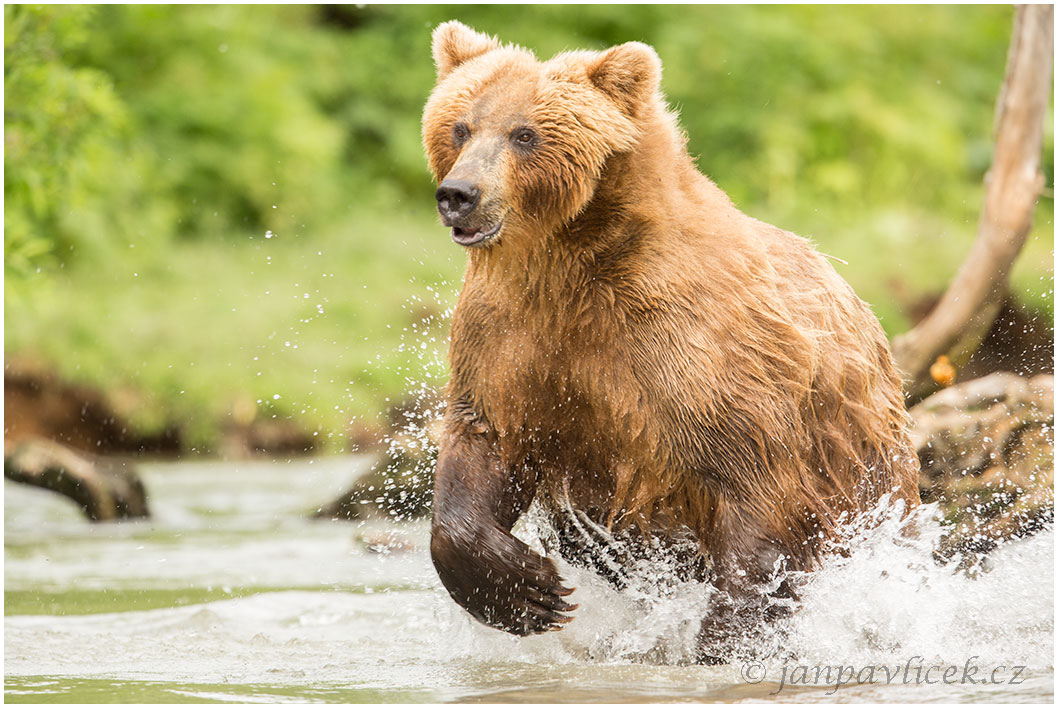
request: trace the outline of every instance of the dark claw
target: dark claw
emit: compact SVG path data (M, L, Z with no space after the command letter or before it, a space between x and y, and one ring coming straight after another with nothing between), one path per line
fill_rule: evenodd
M554 611L549 610L540 606L537 606L531 610L537 621L543 621L543 625L549 625L555 623L562 623L569 622L572 618L560 614Z

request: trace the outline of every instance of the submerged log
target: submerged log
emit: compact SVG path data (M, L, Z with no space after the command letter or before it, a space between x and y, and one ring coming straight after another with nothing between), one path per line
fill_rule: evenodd
M145 489L137 473L125 462L87 456L63 445L46 439L29 438L15 445L9 452L5 451L4 473L6 478L53 491L73 499L93 522L148 517L149 513Z
M1053 522L1054 430L1054 375L1039 375L1030 379L1004 371L957 385L930 396L910 410L914 419L913 440L922 465L920 489L924 502L937 502L945 522L950 525L940 553L948 558L960 552L988 553L1002 540L1028 535Z

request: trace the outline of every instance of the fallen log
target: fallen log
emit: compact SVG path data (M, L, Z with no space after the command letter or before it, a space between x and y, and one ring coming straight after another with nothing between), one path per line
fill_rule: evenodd
M947 388L922 401L910 410L915 423L912 436L922 467L920 490L924 502L936 502L949 530L938 553L947 559L960 552L987 553L1003 540L1028 535L1053 522L1054 432L1054 375L1040 375L1028 379L1005 371Z
M145 489L136 471L124 461L92 457L55 442L38 438L27 438L13 446L9 452L5 451L4 475L7 479L57 492L75 501L91 521L106 521L149 517L149 511Z

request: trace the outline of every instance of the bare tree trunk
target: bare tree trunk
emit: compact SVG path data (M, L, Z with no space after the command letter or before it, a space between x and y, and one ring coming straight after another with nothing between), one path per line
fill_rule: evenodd
M975 243L943 297L925 319L893 342L894 357L903 373L908 400L917 400L936 387L929 375L929 368L939 355L946 354L957 368L976 351L1000 309L1007 290L1009 273L1031 227L1033 210L1045 180L1039 169L1044 125L1050 95L1053 58L1053 5L1021 5L1017 8L1004 81L997 101L995 127L995 151L993 165L985 177L985 201Z

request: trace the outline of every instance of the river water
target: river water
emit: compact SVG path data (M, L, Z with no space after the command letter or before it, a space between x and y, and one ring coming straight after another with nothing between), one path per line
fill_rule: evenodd
M1053 702L1053 530L1003 546L973 575L936 565L929 556L938 528L925 520L917 537L901 534L892 520L858 536L850 555L831 559L802 582L802 606L774 641L781 651L775 658L710 668L681 664L692 644L697 619L708 605L710 588L693 584L671 588L661 597L618 593L585 573L563 566L581 608L565 630L522 640L479 626L449 600L429 564L427 524L384 522L353 524L309 520L307 513L345 489L367 462L350 457L274 463L166 463L141 466L155 516L148 522L90 525L67 500L5 481L5 588L4 659L6 702L134 702L228 701L233 702L589 702L748 701Z

